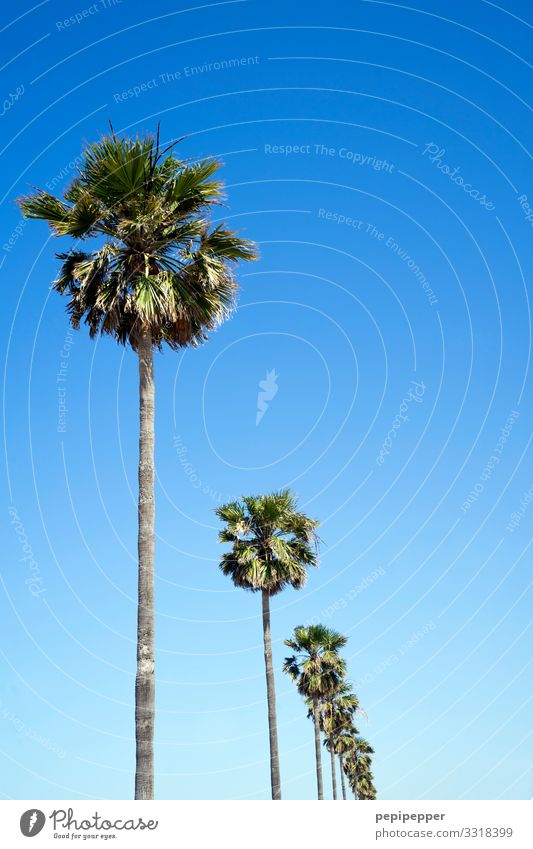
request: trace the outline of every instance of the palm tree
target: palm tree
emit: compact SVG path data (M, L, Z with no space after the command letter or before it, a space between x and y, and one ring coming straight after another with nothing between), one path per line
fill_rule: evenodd
M187 165L172 153L173 144L162 150L158 135L120 139L114 132L85 148L78 174L60 198L40 189L18 201L24 217L47 221L55 236L70 236L76 243L66 253L58 254L63 263L52 288L68 299L67 310L74 329L85 323L91 337L105 333L137 353L139 370L140 427L139 443L137 668L135 690L136 771L135 799L152 799L154 791L153 743L155 702L154 661L154 395L153 351L166 344L172 349L198 345L233 310L237 288L231 265L256 257L253 245L221 226L210 227L209 210L222 199L222 183L212 179L220 164L209 159ZM99 240L88 250L80 250L77 241Z
M349 683L340 679L337 691L326 701L321 704L319 715L319 721L320 731L325 734L324 745L330 754L331 766L333 799L337 800L337 788L335 756L337 752L337 740L340 735L347 732L354 733L352 722L353 715L359 708L359 699L353 692ZM314 719L313 702L310 698L305 700L308 708L308 718ZM341 762L341 774L344 800L346 798L344 780L342 773L342 759Z
M297 626L294 630L293 638L285 640L285 644L296 653L285 659L284 670L296 683L298 691L303 697L310 700L312 704L315 740L317 788L318 799L323 800L322 763L320 737L320 718L322 706L337 690L346 673L346 664L339 654L339 650L346 644L347 638L321 624L307 626Z
M370 800L375 799L377 795L374 783L374 778L370 766L370 759L362 758L355 771L355 785L354 792L358 800Z
M235 586L254 592L261 592L265 668L267 693L272 800L281 800L281 788L276 713L275 684L272 659L270 620L270 598L289 586L299 590L306 581L308 567L317 565L317 553L318 543L316 533L318 522L310 518L298 509L296 497L289 489L267 495L245 497L240 501L234 501L220 507L215 512L225 525L218 536L221 543L231 543L231 550L223 555L220 566L225 575L231 577Z
M369 771L358 778L357 783L358 798L361 800L373 800L377 798L377 794L373 779L373 774Z
M336 764L335 760L337 739L342 732L352 727L352 718L359 708L359 700L348 682L341 681L337 690L323 706L321 713L321 729L325 735L325 745L330 753L332 777L333 800L337 799ZM343 779L343 798L346 798ZM342 774L342 762L341 764L341 776Z
M353 736L353 745L344 765L345 774L347 775L352 790L356 799L371 799L376 798L376 791L373 782L373 776L371 770L372 755L374 754L374 750L364 738L357 736Z
M342 792L343 800L347 800L346 783L345 779L346 773L344 766L344 762L346 755L352 752L354 747L354 738L358 733L357 728L353 727L348 728L338 734L335 740L335 751L339 758L340 766Z

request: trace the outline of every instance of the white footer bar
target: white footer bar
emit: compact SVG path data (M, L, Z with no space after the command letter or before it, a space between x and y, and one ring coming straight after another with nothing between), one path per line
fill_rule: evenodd
M529 801L394 801L345 802L287 801L276 804L269 801L159 801L152 802L112 801L16 801L0 801L1 844L6 847L35 846L87 845L125 847L130 846L179 847L185 849L214 849L227 846L236 849L298 849L305 846L333 849L334 845L357 849L372 847L408 847L412 849L455 847L492 847L496 849L533 849L533 803ZM29 844L28 839L34 837L36 844Z

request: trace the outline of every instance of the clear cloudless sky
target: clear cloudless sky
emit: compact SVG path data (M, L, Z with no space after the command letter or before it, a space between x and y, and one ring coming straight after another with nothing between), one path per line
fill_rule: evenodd
M154 131L159 121L165 143L185 136L178 149L183 157L220 156L229 200L216 214L260 245L261 261L239 269L239 310L200 349L156 356L157 572L157 794L159 798L269 798L268 739L259 596L235 590L218 568L216 504L241 494L293 487L306 511L321 520L321 563L301 592L287 591L273 600L272 621L284 798L303 799L315 796L313 736L304 705L282 670L285 639L296 624L319 620L346 634L349 671L367 716L358 726L375 748L375 776L380 798L531 798L531 529L533 520L531 318L533 195L531 153L531 6L524 0L393 3L342 0L336 3L180 2L25 0L3 9L1 114L3 435L2 558L0 597L0 793L6 798L131 798L133 790L138 400L136 357L109 339L90 341L85 331L70 333L63 300L49 290L65 240L52 239L44 223L22 223L14 200L33 185L60 193L68 184L85 141L97 140L112 122L117 134ZM273 397L256 425L259 383L268 380Z

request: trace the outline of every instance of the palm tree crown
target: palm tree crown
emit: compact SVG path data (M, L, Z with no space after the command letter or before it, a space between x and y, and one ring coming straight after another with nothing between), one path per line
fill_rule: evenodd
M358 733L357 729L353 726L343 729L336 737L334 746L336 754L342 757L353 752L356 744L354 739L357 737Z
M341 733L352 726L352 716L360 709L359 700L349 683L345 681L341 681L338 688L332 695L323 707L322 714L322 722L324 731L332 741Z
M55 236L69 236L82 242L94 238L101 243L90 252L74 249L58 255L63 264L52 288L69 298L68 311L74 328L85 320L91 335L109 334L122 344L130 343L135 350L143 333L158 348L165 342L172 348L197 344L230 313L234 305L237 287L230 267L239 260L255 259L254 245L221 226L210 227L208 219L210 209L222 200L222 184L212 178L221 164L210 159L187 164L159 144L159 135L133 139L119 138L114 133L85 148L78 174L60 198L42 190L18 200L25 217L47 220Z
M358 799L365 800L376 799L376 792L371 767L374 750L366 740L360 736L354 735L351 741L348 745L348 756L344 763L344 771L347 776L354 794Z
M342 734L353 731L353 716L359 709L359 699L353 691L350 683L339 678L337 690L329 696L327 700L322 703L320 713L320 728L326 735L325 744L329 750L335 739ZM308 718L313 718L313 698L306 698L306 704L308 708Z
M324 699L333 695L338 688L342 679L346 673L346 662L337 652L348 642L346 637L323 625L318 624L307 626L296 626L293 638L285 640L285 644L296 653L285 660L284 669L295 681L299 693L306 698L317 699Z
M317 544L316 530L318 523L297 509L295 494L286 489L272 494L245 497L240 501L231 502L217 509L216 513L226 526L219 534L219 542L232 544L232 549L224 554L220 563L223 573L231 578L236 586L252 591L266 590L271 595L278 594L287 584L299 590L306 582L308 566L317 566Z

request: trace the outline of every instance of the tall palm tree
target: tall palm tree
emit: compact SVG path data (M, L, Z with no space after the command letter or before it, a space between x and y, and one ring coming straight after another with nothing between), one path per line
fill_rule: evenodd
M254 246L223 227L210 227L210 209L222 200L222 184L212 178L221 164L210 160L187 164L176 157L170 146L162 150L158 135L121 139L113 133L86 147L77 175L60 199L42 189L18 201L24 217L47 221L55 236L70 236L76 243L65 253L57 254L63 262L53 288L68 299L67 310L74 329L85 323L91 337L106 333L138 354L139 375L140 429L139 441L137 669L135 687L135 722L136 746L135 799L152 799L154 791L153 741L155 704L154 660L154 389L153 350L167 345L172 349L198 345L233 310L237 288L232 269L236 262L255 258ZM79 247L93 238L98 241L83 251Z
M335 758L337 751L336 747L337 739L341 733L352 727L352 718L359 708L359 701L349 683L341 680L338 688L323 705L321 713L321 728L325 735L325 745L330 754L332 778L333 799L337 800L336 762ZM343 786L343 798L346 798L345 790ZM341 765L341 776L342 774L342 763Z
M285 640L285 645L293 650L294 654L285 659L284 670L295 681L299 694L312 702L315 741L317 791L318 799L323 800L323 788L320 728L320 718L322 706L337 690L346 673L346 664L338 652L346 643L348 638L320 624L307 626L297 626L294 630L293 638Z
M231 550L223 555L220 566L225 575L231 577L235 586L254 592L261 592L265 667L267 694L272 799L281 800L281 791L274 674L273 670L270 619L270 598L289 586L299 590L306 581L308 567L317 565L318 542L316 532L319 523L298 509L296 497L289 489L267 495L245 497L240 501L234 501L220 507L215 512L225 525L219 536L219 542L232 544Z

